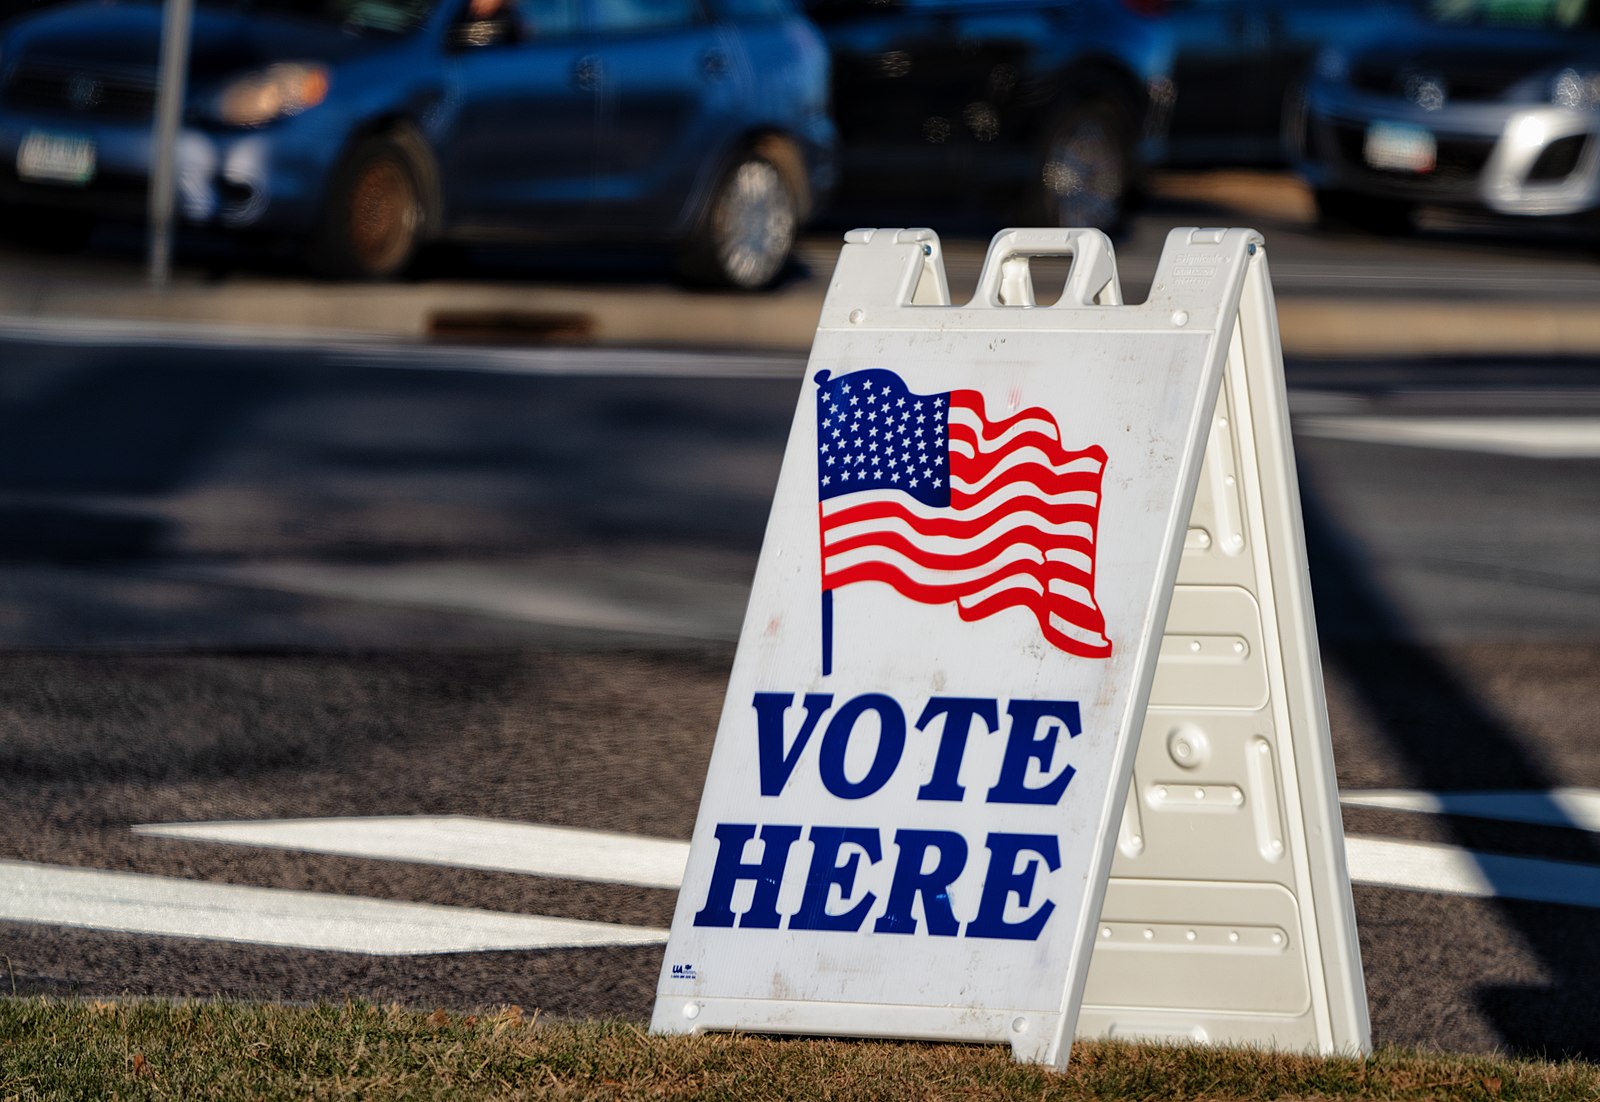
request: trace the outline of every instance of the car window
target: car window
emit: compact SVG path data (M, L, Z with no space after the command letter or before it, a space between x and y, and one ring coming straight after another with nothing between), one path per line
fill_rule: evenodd
M1499 27L1559 30L1582 28L1595 29L1600 26L1600 3L1595 0L1431 0L1427 8L1433 21L1450 24L1490 25Z
M349 29L400 32L407 31L421 24L432 7L431 0L199 0L203 7L288 15L339 24Z
M719 15L728 20L756 20L781 18L792 14L793 8L789 0L716 0L715 6Z
M602 33L622 33L673 28L692 24L701 20L700 0L595 0L593 11L597 30Z
M569 34L578 28L578 15L577 0L515 0L524 33L533 37L551 37Z

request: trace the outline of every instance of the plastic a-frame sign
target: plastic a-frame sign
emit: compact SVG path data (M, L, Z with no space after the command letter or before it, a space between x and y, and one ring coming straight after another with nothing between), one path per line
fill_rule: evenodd
M1334 1053L1371 1047L1336 795L1265 248L1252 230L1180 229L1169 235L1146 304L1124 305L1109 241L1095 230L1008 230L994 238L972 303L951 306L937 238L930 230L857 230L848 235L822 311L737 652L657 992L655 1031L726 1030L1010 1043L1018 1059L1065 1065L1073 1035L1157 1036ZM1036 306L1029 259L1052 254L1073 258L1059 302Z

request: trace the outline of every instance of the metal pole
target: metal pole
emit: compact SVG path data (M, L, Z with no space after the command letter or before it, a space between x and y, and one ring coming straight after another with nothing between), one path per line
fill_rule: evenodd
M193 0L164 0L164 17L149 180L149 281L156 288L164 288L170 279L176 178L176 144L181 122L185 97Z

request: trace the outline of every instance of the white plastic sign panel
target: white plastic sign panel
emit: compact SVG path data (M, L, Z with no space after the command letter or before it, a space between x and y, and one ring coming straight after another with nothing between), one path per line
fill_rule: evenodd
M1158 1037L1330 1053L1370 1050L1370 1036L1309 587L1280 350L1264 249L1250 260L1189 523L1079 1020L1079 1034Z
M1009 230L995 238L973 304L950 307L932 232L882 230L851 233L830 288L797 410L712 757L658 991L653 1028L665 1032L722 1029L1009 1042L1020 1059L1065 1063L1227 347L1254 235L1240 230L1175 231L1162 257L1150 302L1122 306L1109 241L1093 230ZM1028 257L1072 254L1065 293L1054 306L1034 307Z

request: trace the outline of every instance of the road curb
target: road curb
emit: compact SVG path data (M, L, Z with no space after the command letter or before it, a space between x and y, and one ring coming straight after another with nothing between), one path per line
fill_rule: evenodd
M189 285L158 292L130 283L0 282L0 316L68 329L78 324L101 333L118 323L166 323L243 335L282 334L286 339L353 338L534 347L572 345L689 347L791 352L809 349L824 290L810 284L766 295L694 294L671 288L603 288L457 284L350 286L243 281L222 286ZM1393 300L1284 294L1278 300L1282 345L1290 356L1600 356L1600 313L1587 303L1493 302L1434 299Z

